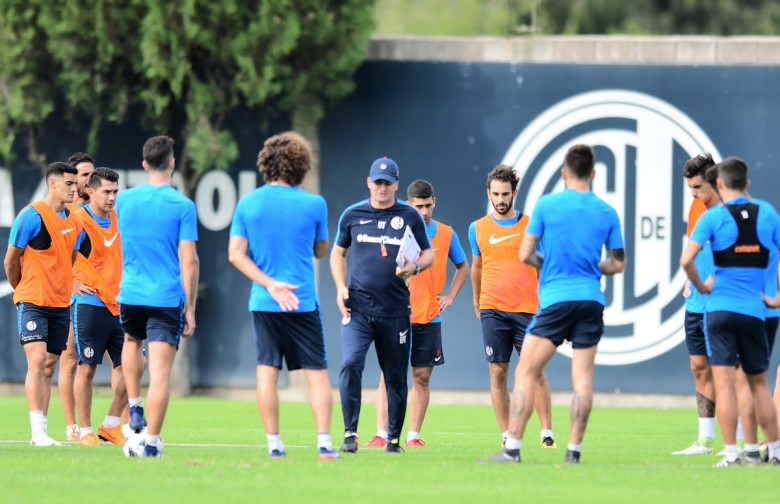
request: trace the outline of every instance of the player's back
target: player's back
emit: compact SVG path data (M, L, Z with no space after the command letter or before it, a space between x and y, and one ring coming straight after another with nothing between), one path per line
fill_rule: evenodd
M168 185L156 186L146 184L121 192L118 196L116 205L119 228L122 237L123 273L118 300L124 304L144 305L162 307L175 307L181 304L184 294L181 277L178 247L180 240L197 241L197 218L193 202Z

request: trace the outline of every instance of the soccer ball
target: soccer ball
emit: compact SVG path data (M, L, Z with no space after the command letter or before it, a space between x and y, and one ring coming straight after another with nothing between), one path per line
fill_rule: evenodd
M145 430L140 433L133 432L127 437L123 448L123 452L126 457L142 457L145 449L145 439L146 435Z

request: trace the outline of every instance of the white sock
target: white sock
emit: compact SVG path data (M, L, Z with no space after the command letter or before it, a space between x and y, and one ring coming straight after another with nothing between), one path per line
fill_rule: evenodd
M567 450L572 451L581 452L582 444L573 444L569 443L567 446Z
M129 398L128 401L130 407L138 406L142 406L142 401L140 397L138 398Z
M388 431L384 430L377 430L376 435L376 436L386 440L388 439Z
M108 428L113 428L119 426L121 421L120 417L114 416L106 416L103 422L103 426L107 427Z
M36 410L34 411L30 411L29 414L31 429L32 434L35 435L37 433L46 433L45 422L45 418L41 410Z
M546 429L542 429L540 435L540 439L542 439L542 440L546 437L550 437L550 438L554 439L554 436L552 430Z
M715 418L709 417L701 418L701 416L698 420L699 426L699 431L698 439L700 440L706 438L713 439L714 441L715 435Z
M151 446L158 448L161 448L160 437L159 435L151 435L147 434L145 440L145 444Z
M80 433L80 438L83 438L90 434L94 432L92 426L87 426L89 427L81 427L79 431Z
M780 461L780 440L777 440L771 443L767 443L768 457L769 459L776 458Z
M333 448L330 432L326 432L324 433L317 433L317 442L318 448L334 449Z
M738 418L736 433L736 437L738 441L740 440L744 440L744 433L742 419Z
M512 436L508 434L506 438L505 445L505 450L520 450L522 447L522 439L517 439Z
M44 434L45 432L48 436L48 419L46 415L44 415L43 418L43 426Z
M739 458L739 453L737 445L725 445L726 458L729 462L733 462Z
M281 436L278 432L277 434L268 434L266 435L268 446L268 450L270 454L273 450L277 450L284 453L284 445L281 438Z
M413 440L417 440L420 439L420 434L419 432L409 431L407 434L407 442L409 442Z
M758 452L759 450L759 444L747 444L746 442L744 449L746 453L754 452Z

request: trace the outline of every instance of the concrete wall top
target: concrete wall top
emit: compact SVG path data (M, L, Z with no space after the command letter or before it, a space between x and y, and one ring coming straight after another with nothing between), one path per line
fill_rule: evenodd
M547 36L541 37L373 37L366 56L368 60L423 61L463 61L509 63L519 62L530 63L632 64L729 65L780 65L780 37L774 37L650 36Z

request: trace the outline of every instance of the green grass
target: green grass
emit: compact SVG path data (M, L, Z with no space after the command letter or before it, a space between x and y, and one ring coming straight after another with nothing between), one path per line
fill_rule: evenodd
M307 404L282 404L282 433L289 453L285 460L271 461L267 456L264 434L255 403L204 398L172 399L164 431L166 459L126 459L118 447L84 448L76 445L59 448L33 448L24 443L0 443L0 502L93 502L99 500L112 503L195 502L421 502L421 498L433 502L623 502L664 504L668 502L737 502L749 496L755 502L775 502L778 469L767 467L712 470L716 456L674 457L670 453L691 443L697 429L694 409L660 409L596 408L592 414L580 466L563 465L569 415L565 408L554 408L554 424L560 448L546 451L538 446L538 421L532 417L520 465L480 465L476 462L500 450L500 436L491 408L482 406L432 406L422 433L428 447L394 456L366 448L339 461L321 462L316 458L313 422ZM28 441L29 433L25 400L20 397L0 397L0 440ZM48 428L55 438L62 439L64 424L58 402L53 400ZM363 406L361 443L373 436L373 406ZM258 445L254 447L179 447L178 443ZM108 403L106 398L95 398L94 417L98 422ZM340 411L334 409L334 441L339 442Z

